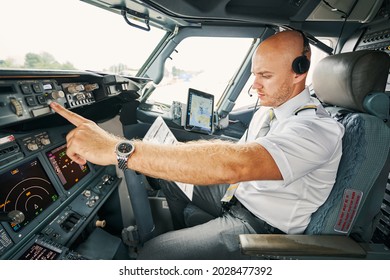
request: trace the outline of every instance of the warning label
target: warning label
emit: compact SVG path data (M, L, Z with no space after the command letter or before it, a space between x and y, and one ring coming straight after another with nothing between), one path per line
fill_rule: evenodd
M10 136L7 136L0 138L0 145L2 144L11 142L15 140L15 137L12 135L8 135Z
M348 232L357 213L360 202L364 192L358 190L352 189L345 189L343 196L342 204L339 212L337 221L334 228L335 231L343 233L348 233Z

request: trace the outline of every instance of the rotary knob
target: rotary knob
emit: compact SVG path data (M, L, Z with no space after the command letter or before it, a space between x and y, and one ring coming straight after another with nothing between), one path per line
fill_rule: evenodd
M84 86L85 90L86 91L88 91L89 92L99 88L99 85L96 83L92 84L87 84Z
M40 141L42 144L46 146L47 145L51 144L51 142L49 138L42 138Z
M23 114L23 108L21 104L18 100L14 98L10 98L10 103L12 111L18 116L22 116Z
M37 143L35 142L31 142L27 144L27 149L31 151L35 151L38 150L39 147Z
M57 90L59 91L52 91L50 95L51 99L56 100L60 99L65 97L65 93L61 90Z
M95 224L97 228L98 227L103 228L106 226L106 221L104 220L96 220Z
M70 85L67 89L68 92L72 94L76 94L82 91L84 91L85 87L84 89L84 85L80 84L75 84L77 85Z
M92 194L90 190L85 190L83 193L84 196L88 198L91 197Z

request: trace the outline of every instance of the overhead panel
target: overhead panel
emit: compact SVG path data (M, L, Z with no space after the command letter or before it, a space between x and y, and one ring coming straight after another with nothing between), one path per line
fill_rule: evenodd
M370 22L374 17L377 13L382 4L383 0L378 0L366 1L360 0L355 4L355 0L329 0L325 1L321 1L317 7L313 11L307 19L309 21L345 21L345 14L349 15L347 21L354 21L363 23ZM328 3L329 5L325 4Z

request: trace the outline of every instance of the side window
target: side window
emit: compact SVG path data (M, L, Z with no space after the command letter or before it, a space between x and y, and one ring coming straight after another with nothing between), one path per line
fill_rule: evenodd
M312 83L312 75L315 68L318 62L328 55L328 54L317 48L312 46L311 49L312 54L311 57L311 62L310 69L307 76L306 83L307 85L311 85ZM331 41L327 39L324 39L320 41L331 47L332 47L332 43Z
M254 93L251 97L248 93L248 92L250 88L253 83L254 77L255 76L251 75L247 82L236 101L236 106L235 104L234 110L240 109L240 108L253 106L256 103L257 97ZM317 63L322 59L328 55L328 54L317 48L312 46L311 49L312 54L311 57L311 63L309 72L306 80L306 84L307 86L311 85L312 81L312 74L315 68ZM331 41L329 40L321 40L321 41L329 46L331 46Z
M183 40L178 46L176 50L166 62L165 67L164 76L161 82L157 86L153 93L149 98L154 101L169 105L174 101L178 101L183 103L187 103L188 88L192 88L209 93L214 95L215 104L218 102L229 82L241 64L252 42L253 38L230 38L190 37Z

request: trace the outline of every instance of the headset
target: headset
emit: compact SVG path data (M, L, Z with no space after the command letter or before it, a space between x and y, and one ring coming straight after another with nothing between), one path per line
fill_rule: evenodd
M306 55L310 50L309 40L308 39L302 31L298 30L295 31L299 32L302 36L303 40L303 48L302 55L294 59L292 63L292 67L293 71L297 74L302 74L306 73L309 69L310 65L310 61L307 57Z
M302 55L298 57L296 57L292 63L292 67L293 71L297 74L302 74L306 73L309 69L310 65L310 61L307 57L306 55L310 50L310 46L308 38L305 35L301 30L294 30L302 35L303 42L303 46ZM247 92L250 97L254 95L250 92L252 88L252 85L251 85ZM255 108L256 110L256 105Z

